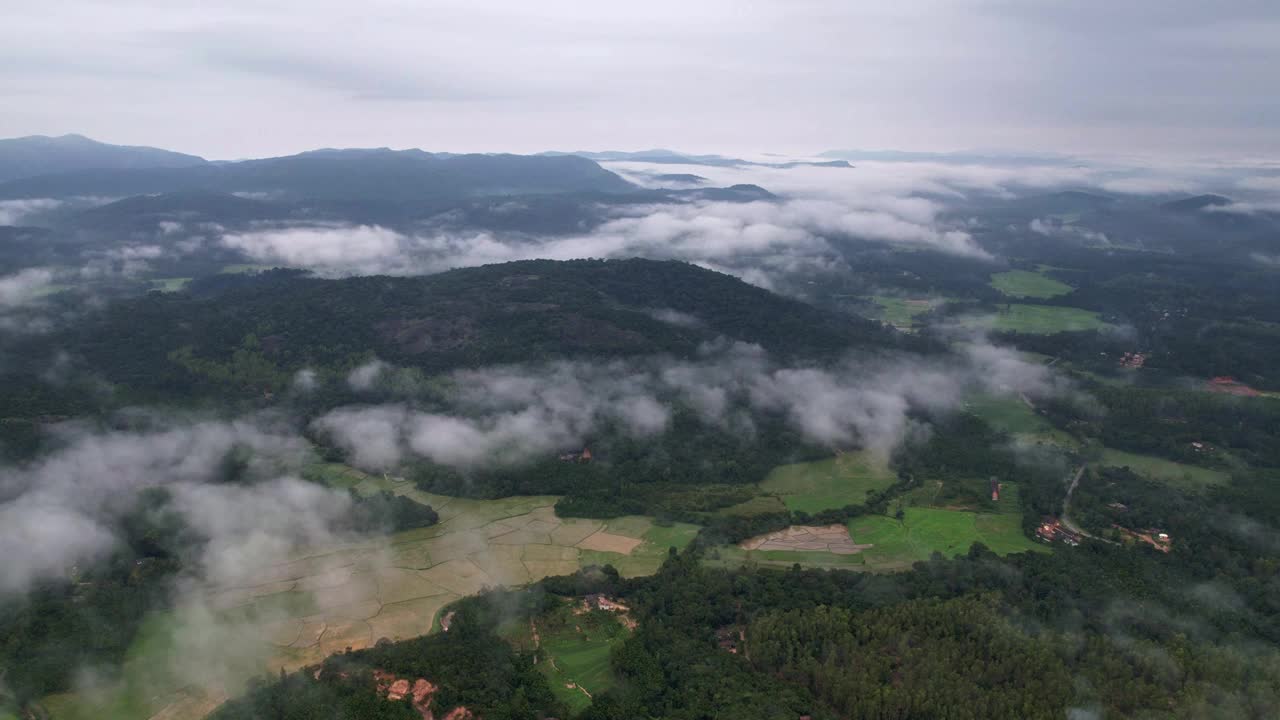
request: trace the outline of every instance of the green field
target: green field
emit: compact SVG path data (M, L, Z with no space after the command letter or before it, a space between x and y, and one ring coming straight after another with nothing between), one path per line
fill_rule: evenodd
M842 555L821 551L748 551L736 545L714 547L709 553L706 561L709 565L725 567L738 567L748 562L762 567L789 568L796 564L811 568L828 569L861 570L867 569L863 554Z
M569 602L536 618L529 623L508 623L499 631L502 636L523 652L532 652L536 646L542 653L536 668L545 675L552 690L576 715L590 705L590 698L613 687L616 681L610 665L610 652L631 633L615 613L599 611L585 612L575 602ZM532 636L535 629L539 636L536 643Z
M1051 444L1066 447L1074 447L1078 445L1077 441L1068 434L1058 429L1020 398L1007 396L979 395L967 400L965 406L968 411L980 417L996 429L1017 437L1020 441Z
M1014 270L991 275L990 285L1008 297L1051 298L1069 293L1074 289L1066 284L1045 275L1042 269L1038 271Z
M991 326L994 330L1001 331L1034 334L1050 334L1059 332L1101 329L1108 325L1094 312L1077 308L1023 304L1012 304L1002 307L994 317ZM969 324L984 324L985 320L976 315Z
M903 520L877 515L855 518L848 525L854 544L873 546L856 554L844 555L821 551L774 551L746 550L739 545L717 547L710 551L706 562L711 565L733 567L748 563L769 567L790 567L795 564L813 568L889 572L909 569L914 562L927 560L934 551L950 557L966 553L975 542L981 542L999 555L1028 551L1049 551L1046 547L1026 537L1022 531L1020 509L1017 502L1016 487L1006 484L1001 502L1002 512L980 512L930 507L905 507Z
M674 523L667 525L657 525L650 518L638 516L629 516L608 520L603 529L607 533L641 539L642 543L627 555L601 550L580 550L580 565L613 565L623 577L636 577L655 573L666 558L671 547L682 549L691 542L699 530L699 526L686 523Z
M1151 479L1167 483L1184 490L1202 490L1208 486L1225 484L1231 477L1225 472L1172 461L1153 456L1130 453L1112 449L1106 449L1099 464L1114 467L1128 467L1135 473Z
M915 317L931 310L946 300L935 298L905 298L881 295L871 296L871 300L881 307L880 319L901 330L910 331Z
M183 289L193 279L189 277L178 277L176 278L163 278L150 280L151 286L150 290L156 290L162 292L177 292Z
M812 513L828 509L837 509L852 504L863 504L868 492L887 488L897 480L889 468L879 466L862 452L851 452L825 460L780 466L772 470L761 486L763 492L780 496L788 509Z
M1010 434L1046 432L1053 429L1052 425L1037 413L1021 398L1014 396L981 395L968 399L965 404L966 409L984 420L997 429Z
M848 525L855 543L874 546L861 553L867 568L874 570L905 569L915 562L928 559L934 551L950 557L966 553L974 542L981 542L1000 555L1025 551L1045 551L1044 547L1023 535L1019 512L981 513L936 508L906 507L903 521L883 516L866 516L854 519Z

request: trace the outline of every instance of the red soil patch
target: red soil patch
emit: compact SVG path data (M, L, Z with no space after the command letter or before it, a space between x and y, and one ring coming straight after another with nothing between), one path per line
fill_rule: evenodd
M1206 383L1206 389L1212 392L1227 394L1246 397L1257 397L1262 395L1261 392L1228 376L1214 377Z

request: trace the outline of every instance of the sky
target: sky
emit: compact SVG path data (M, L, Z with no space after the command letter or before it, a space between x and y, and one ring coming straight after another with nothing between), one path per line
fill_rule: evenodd
M991 149L1254 158L1280 153L1280 8L1276 0L874 0L648 0L642 3L523 0L304 0L203 0L45 0L8 4L0 31L0 136L79 133L110 142L159 146L221 159L285 154L317 147L420 147L428 150L521 152L669 147L696 152L811 154L833 148L934 150Z

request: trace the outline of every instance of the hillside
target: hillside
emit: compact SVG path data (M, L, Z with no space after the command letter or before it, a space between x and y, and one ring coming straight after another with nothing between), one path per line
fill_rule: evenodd
M124 146L101 143L79 135L65 135L57 137L31 136L0 140L0 182L41 175L99 169L177 168L205 165L206 161L200 157L149 147Z
M432 197L464 197L477 195L598 191L605 192L626 192L634 186L592 161L578 157L523 156L504 154L437 155L417 150L367 150L323 150L282 157L182 167L116 168L82 169L0 183L0 198L66 197L88 195L119 196L196 191L269 193L293 199L377 200L387 202L419 200Z
M808 357L835 354L855 345L893 346L905 340L875 322L831 313L745 283L733 277L682 263L636 260L527 261L465 269L424 277L361 277L326 281L283 270L247 277L222 276L194 282L189 293L155 294L110 306L71 336L41 340L74 352L113 381L132 386L185 391L215 376L236 386L280 384L301 367L349 367L370 357L435 373L461 367L565 358L634 356L661 353L690 357L706 342L725 337L760 345L782 357Z

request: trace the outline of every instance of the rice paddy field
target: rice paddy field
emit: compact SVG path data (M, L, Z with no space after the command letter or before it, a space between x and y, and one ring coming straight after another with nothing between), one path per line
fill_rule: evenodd
M1227 472L1176 462L1153 456L1130 453L1112 449L1105 449L1100 461L1101 465L1115 467L1128 467L1135 473L1153 480L1164 482L1183 490L1199 491L1211 486L1225 484L1231 478Z
M284 564L260 567L232 583L209 589L197 607L156 616L131 651L124 678L95 694L49 698L56 719L161 717L173 720L204 717L221 699L221 693L235 692L252 676L296 670L342 650L369 647L380 639L406 639L431 632L443 607L460 598L497 586L518 587L548 576L573 573L587 564L612 564L627 578L656 572L671 547L682 548L697 534L698 526L679 523L661 525L646 517L623 517L607 521L558 518L554 511L555 496L514 497L495 500L475 500L422 493L403 478L369 475L345 466L328 464L309 467L307 475L323 478L334 487L366 494L387 490L433 506L441 516L438 524L378 539L313 550ZM214 640L234 650L225 667L205 669L207 686L221 688L212 696L195 689L192 679L167 670L182 667L183 648L196 641ZM176 614L195 612L214 638L189 638L183 629L200 626L188 613L175 623Z
M1050 334L1060 332L1100 329L1108 326L1096 312L1071 307L1051 306L1027 304L1011 304L1001 308L997 314L988 318L976 316L969 319L969 324L976 325L989 323L992 330L1032 334Z
M879 295L870 297L881 309L880 319L903 331L911 331L915 317L931 310L944 302L943 298L906 298Z
M1037 271L1017 270L993 274L990 281L991 286L1005 295L1011 297L1024 297L1046 299L1070 293L1074 288L1046 275L1043 268Z
M775 468L761 484L761 491L780 497L788 510L814 513L822 510L842 508L847 505L864 503L868 492L885 489L897 480L888 468L876 462L864 453L850 452L826 460L786 465Z

